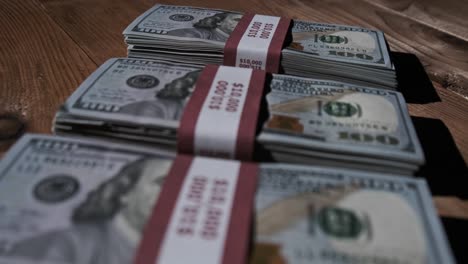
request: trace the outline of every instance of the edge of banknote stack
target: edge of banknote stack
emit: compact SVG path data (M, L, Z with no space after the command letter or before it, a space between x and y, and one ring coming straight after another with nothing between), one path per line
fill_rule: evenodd
M389 49L382 31L352 26L320 23L298 20L293 20L290 30L291 35L282 52L281 64L285 74L321 79L331 79L359 85L396 90L397 84L395 69L392 62ZM132 22L124 31L125 41L128 45L128 57L139 58L151 58L182 63L188 62L201 65L212 64L222 64L225 45L238 22L242 19L243 14L235 11L231 11L184 6L162 5L158 4L144 13Z
M66 263L160 263L201 260L205 263L262 263L266 260L275 263L281 261L290 263L333 262L448 263L454 263L446 238L432 202L426 180L326 167L270 163L252 163L201 157L181 156L175 157L173 153L155 148L147 148L101 140L30 134L23 137L13 146L0 163L0 196L1 232L0 263L19 263L55 262ZM249 208L254 207L252 227L239 229L232 221L250 225ZM243 171L236 185L231 175L235 167ZM236 205L227 206L228 199L234 199ZM247 217L241 220L238 210ZM181 193L174 190L181 187Z
M256 139L258 143L270 152L276 161L309 164L313 163L374 171L411 175L424 163L424 156L407 109L404 98L399 92L360 86L334 81L307 78L274 74L266 85L269 92L266 97L268 105L269 118L263 125L263 129ZM177 145L179 126L183 111L194 90L201 73L201 66L153 60L128 58L116 58L108 61L95 71L70 97L56 114L53 125L54 132L61 134L92 135L133 141L175 149Z

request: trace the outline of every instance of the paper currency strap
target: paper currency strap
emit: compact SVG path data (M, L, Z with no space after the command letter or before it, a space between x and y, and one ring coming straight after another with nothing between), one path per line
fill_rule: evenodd
M254 149L256 129L266 74L264 71L232 67L207 65L198 79L193 93L184 110L178 130L178 149L179 153L191 154L249 161L252 159Z
M246 13L241 19L227 41L224 48L224 65L265 70L268 72L278 73L280 66L281 50L290 26L291 19Z
M202 263L207 264L216 263L237 264L246 263L249 239L249 223L251 219L258 172L258 166L254 163L179 155L174 161L155 206L151 217L145 229L143 238L135 258L135 263L139 264L158 263Z

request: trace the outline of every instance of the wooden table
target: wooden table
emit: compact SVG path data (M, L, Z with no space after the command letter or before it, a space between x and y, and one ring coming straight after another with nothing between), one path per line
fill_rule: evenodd
M458 0L256 0L244 1L200 0L184 1L166 0L159 3L209 7L261 13L315 21L354 25L380 29L385 32L397 66L401 89L404 94L424 149L428 163L420 172L429 182L437 209L444 222L454 222L456 226L453 232L458 233L468 222L468 175L466 166L468 159L468 1ZM51 121L57 109L85 78L101 64L111 57L126 56L126 46L123 41L122 30L136 17L156 3L152 1L124 0L28 0L18 1L0 0L0 19L2 27L0 39L0 155L6 151L16 138L13 134L17 130L40 133L50 133ZM456 240L464 236L451 236L450 225L446 228L453 247L457 247Z

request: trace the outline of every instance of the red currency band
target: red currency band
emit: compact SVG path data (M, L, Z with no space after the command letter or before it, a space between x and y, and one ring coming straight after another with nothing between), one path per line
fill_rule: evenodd
M236 112L236 117L239 122L237 127L233 126L236 132L233 138L228 138L225 140L230 142L235 140L234 146L235 150L226 150L233 153L232 158L247 161L252 160L254 151L256 131L260 106L266 75L265 71L255 70L251 70L250 80L246 86L248 86L243 106L237 114ZM210 155L205 153L198 153L195 147L197 125L200 119L205 101L209 99L210 90L214 87L213 83L218 72L220 66L208 65L202 72L197 82L193 93L189 101L186 106L179 125L178 134L178 149L179 153L202 155ZM225 70L240 71L247 71L247 69L233 68L223 66ZM223 120L212 120L212 122L220 122L221 126ZM235 83L235 73L230 81ZM204 146L204 149L210 150L210 146ZM208 137L205 135L197 135L201 137Z
M274 32L269 46L266 46L267 54L264 70L274 73L279 73L280 69L281 52L291 23L291 19L284 18L280 18L277 26ZM238 47L242 38L248 29L250 24L256 15L251 13L246 13L240 20L228 39L224 48L224 53L223 64L229 66L234 66L239 67L237 59L238 55Z
M240 168L238 182L236 188L233 206L231 213L231 217L227 234L227 239L224 248L223 263L228 264L239 264L248 262L247 256L251 226L251 222L253 218L252 212L253 214L257 180L259 170L258 165L254 163L243 162Z
M253 159L254 149L255 145L256 129L260 110L261 98L262 98L266 75L264 71L254 70L250 81L245 104L241 116L241 121L239 126L238 135L236 146L236 159L248 161Z
M143 236L136 254L134 264L142 264L155 263L155 261L158 257L163 240L166 233L166 228L169 224L169 222L185 177L192 163L193 157L184 155L178 155L174 161L167 175L158 199L154 208L151 216L144 229Z
M205 100L206 99L213 81L218 69L218 66L212 65L207 65L203 70L198 78L196 83L195 88L187 104L184 109L184 111L180 121L179 128L177 134L177 147L179 153L193 154L194 150L195 130L199 115Z
M267 64L266 72L279 73L280 69L281 54L282 48L286 39L291 22L291 19L284 18L282 17L275 32L271 43L268 49Z
M134 263L138 264L157 263L163 254L163 244L168 234L170 221L173 221L174 211L176 207L177 200L185 197L186 193L181 193L182 188L193 165L195 160L200 158L185 155L179 155L174 161L166 179L158 200L153 210L152 215L145 228L143 238L137 251ZM242 264L247 262L247 258L250 230L250 225L252 217L258 173L259 169L257 164L246 162L241 163L234 161L230 162L239 164L239 168L233 192L229 192L233 197L232 204L229 208L229 218L226 227L226 232L224 245L220 249L221 263L230 264ZM223 172L217 171L213 174L218 175ZM214 159L201 158L207 160L218 161Z
M244 33L247 29L253 18L255 14L249 13L245 13L234 29L231 33L228 39L225 44L224 50L223 65L230 66L236 66L237 48L242 37Z

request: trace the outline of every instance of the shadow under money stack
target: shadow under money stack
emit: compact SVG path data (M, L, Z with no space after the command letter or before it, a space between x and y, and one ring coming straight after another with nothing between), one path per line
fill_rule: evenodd
M256 140L270 152L276 161L324 165L410 175L424 163L424 157L402 95L398 92L352 85L345 83L274 74L271 81L266 84L270 90L266 97L269 109L269 116ZM123 58L109 60L80 85L55 116L53 130L57 133L67 133L100 136L162 146L175 149L180 121L184 109L194 89L202 68L196 65L172 63L152 60Z
M383 32L376 30L357 27L294 20L291 31L292 40L288 40L283 50L281 63L285 74L347 82L355 84L395 90L397 86L396 76L387 45ZM212 64L222 64L225 45L237 24L242 18L242 14L230 11L180 6L156 5L132 22L124 31L125 40L128 45L128 56L135 58L151 58L162 59L174 62L188 62L201 65Z

